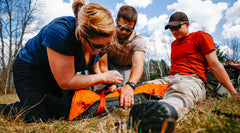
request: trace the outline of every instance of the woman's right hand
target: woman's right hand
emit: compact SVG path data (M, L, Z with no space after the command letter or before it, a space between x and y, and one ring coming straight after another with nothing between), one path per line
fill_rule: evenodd
M123 77L118 71L114 70L110 70L101 74L105 75L103 76L104 78L105 83L108 84L116 84L114 85L119 84L123 81Z

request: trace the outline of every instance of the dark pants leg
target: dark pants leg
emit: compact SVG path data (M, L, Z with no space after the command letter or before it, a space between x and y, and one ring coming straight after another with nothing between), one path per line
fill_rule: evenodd
M33 122L40 119L43 121L47 121L48 117L49 117L47 109L44 100L45 96L46 98L47 89L45 85L46 84L45 80L42 75L43 75L40 71L30 64L21 60L17 57L13 65L13 75L15 87L18 96L20 100L20 104L18 101L17 103L8 105L4 111L4 114L16 115L20 115L28 122Z
M40 119L44 122L53 117L56 118L67 116L71 105L72 91L66 92L59 87L51 74L47 74L39 69L28 63L23 61L17 57L13 65L13 70L14 82L17 94L20 100L21 101L9 105L5 108L4 113L6 115L10 114L11 115L21 114L27 122L34 122Z
M49 116L48 113L45 103L43 102L46 96L46 94L43 90L34 88L35 89L29 88L20 88L22 89L17 89L17 93L20 100L20 102L16 102L7 106L4 110L4 115L19 115L24 118L25 121L28 122L35 122L35 121L40 119L45 122L47 121Z
M46 107L47 105L48 112L51 118L53 118L58 119L63 118L68 120L68 116L70 112L71 105L73 94L74 96L74 91L63 91L62 90L63 94L61 97L53 95L54 94L48 93L47 94L47 95L45 99Z

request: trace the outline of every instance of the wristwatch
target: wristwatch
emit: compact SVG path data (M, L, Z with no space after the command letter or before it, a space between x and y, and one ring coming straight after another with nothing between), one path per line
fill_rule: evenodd
M127 82L126 84L130 85L133 89L134 91L136 87L135 83L131 82Z

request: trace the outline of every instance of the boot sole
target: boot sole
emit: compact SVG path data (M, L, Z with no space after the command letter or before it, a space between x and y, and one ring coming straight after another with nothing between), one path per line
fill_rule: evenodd
M178 118L175 118L171 117L171 112L164 103L159 101L160 100L149 100L141 103L135 104L132 108L130 112L129 125L136 131L144 133L150 132L152 133L167 132L172 132L175 126L176 120Z

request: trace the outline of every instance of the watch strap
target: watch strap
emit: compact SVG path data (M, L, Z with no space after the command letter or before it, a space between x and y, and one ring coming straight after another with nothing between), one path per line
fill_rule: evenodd
M129 82L125 83L129 85L135 90L136 86L135 83L131 82Z

